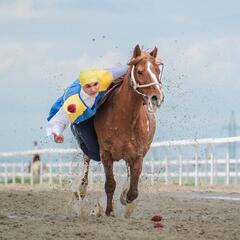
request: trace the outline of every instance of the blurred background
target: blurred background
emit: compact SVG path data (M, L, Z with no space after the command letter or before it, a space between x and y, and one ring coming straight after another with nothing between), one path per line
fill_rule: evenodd
M150 50L157 46L159 50L159 58L163 59L165 63L163 78L163 83L165 91L165 102L157 114L157 130L154 141L170 140L192 138L221 137L238 135L239 129L240 81L239 77L240 47L240 1L204 0L199 2L187 0L178 1L146 0L139 1L133 0L121 0L117 1L103 0L99 1L95 0L83 1L67 0L0 0L0 103L1 107L0 128L0 151L17 151L33 149L33 142L37 140L39 148L60 147L74 147L75 143L72 138L69 129L65 132L66 140L63 146L55 144L51 138L47 138L45 130L48 113L51 106L58 97L63 93L63 89L78 77L80 71L90 67L110 67L120 64L125 64L129 59L136 44Z

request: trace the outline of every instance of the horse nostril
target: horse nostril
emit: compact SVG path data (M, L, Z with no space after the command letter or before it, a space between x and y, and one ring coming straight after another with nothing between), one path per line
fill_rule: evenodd
M156 104L157 106L158 101L158 97L155 95L154 94L151 98L151 100L152 104Z

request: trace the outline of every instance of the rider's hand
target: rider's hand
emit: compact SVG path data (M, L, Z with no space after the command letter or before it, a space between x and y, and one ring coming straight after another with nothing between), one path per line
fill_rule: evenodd
M61 134L58 135L54 133L53 132L54 140L56 143L63 143L64 141L64 136Z

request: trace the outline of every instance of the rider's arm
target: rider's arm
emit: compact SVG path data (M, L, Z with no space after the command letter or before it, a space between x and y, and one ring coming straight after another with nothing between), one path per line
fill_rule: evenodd
M67 127L69 126L70 122L67 114L63 108L62 106L57 113L48 121L46 130L49 137L51 135L56 136L54 135L60 136Z
M106 69L107 71L111 73L113 77L113 81L121 77L126 74L128 70L128 66L126 65L119 65L121 66Z

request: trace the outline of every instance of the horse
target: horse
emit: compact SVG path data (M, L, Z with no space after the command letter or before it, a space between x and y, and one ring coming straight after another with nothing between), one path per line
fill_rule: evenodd
M164 95L162 87L161 79L163 67L163 62L157 58L158 47L156 47L150 52L145 51L140 49L139 45L135 45L132 57L128 63L129 69L123 80L122 84L115 91L103 104L99 109L94 120L94 124L99 144L101 161L104 167L105 177L105 190L107 197L107 201L105 213L108 216L113 215L113 196L116 185L113 172L113 163L122 159L125 160L130 169L130 185L128 189L124 190L121 196L121 203L125 205L132 203L138 196L138 185L139 179L142 169L143 161L144 157L149 149L156 129L156 122L154 113L161 105L164 99Z

